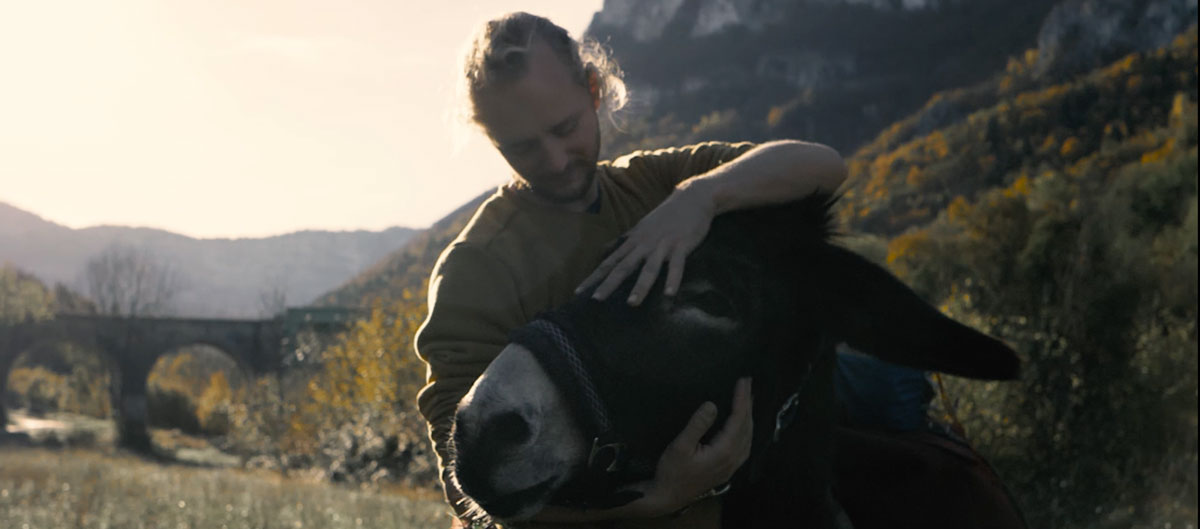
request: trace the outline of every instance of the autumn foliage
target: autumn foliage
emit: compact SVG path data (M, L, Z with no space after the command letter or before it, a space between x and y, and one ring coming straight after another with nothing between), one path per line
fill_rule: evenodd
M1195 27L1162 50L1132 55L1077 79L1049 86L1039 86L1023 60L1014 60L999 82L936 97L931 106L991 92L996 98L958 121L921 135L911 124L921 121L918 115L881 135L850 159L851 181L839 216L849 227L878 236L890 269L948 314L1013 343L1025 360L1025 373L1016 384L981 384L949 379L949 401L974 441L1002 473L1035 527L1183 525L1196 522L1197 405L1197 35Z

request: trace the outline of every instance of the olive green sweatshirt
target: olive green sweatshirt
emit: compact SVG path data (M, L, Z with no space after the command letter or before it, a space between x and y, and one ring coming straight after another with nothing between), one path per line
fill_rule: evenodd
M535 201L521 192L503 186L484 203L461 233L441 254L429 282L428 315L416 338L417 355L428 364L427 384L418 396L418 408L430 425L430 431L448 498L453 506L461 494L450 485L445 472L447 442L456 405L506 344L508 331L526 323L540 312L567 302L576 287L594 270L611 244L666 198L681 181L706 172L750 149L754 145L710 142L681 148L636 152L616 160L598 164L596 175L599 191L598 207L588 212L570 212Z

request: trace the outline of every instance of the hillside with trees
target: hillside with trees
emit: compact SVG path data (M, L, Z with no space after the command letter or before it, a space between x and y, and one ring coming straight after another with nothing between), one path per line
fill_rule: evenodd
M414 235L411 241L386 256L348 281L317 299L316 304L320 305L369 307L378 301L399 299L407 292L419 290L423 291L422 285L428 280L433 266L442 250L452 242L466 225L475 211L493 191L488 191L463 205L435 223L429 228Z
M968 432L1010 483L1034 526L1073 527L1181 524L1196 520L1197 407L1197 36L1195 26L1161 50L1131 54L1088 74L1059 83L1040 82L1030 68L1034 52L1012 60L1004 73L983 85L936 95L922 111L894 125L855 154L840 216L848 227L872 236L857 240L926 298L940 304L943 311L1013 343L1026 361L1026 372L1017 384L948 383ZM921 134L914 126L945 105L976 109L957 121Z
M1186 149L1185 120L1195 93L1194 53L1189 57L1186 34L1169 47L1145 54L1131 54L1106 67L1067 82L1045 83L1033 71L1035 51L1010 61L1003 75L978 86L936 94L920 112L894 124L852 156L850 187L843 198L845 221L857 229L895 235L911 226L927 223L957 197L973 198L978 192L997 186L1010 186L1023 177L1030 182L1052 171L1066 172L1077 177L1105 172L1139 159L1148 149L1156 160ZM921 125L952 108L960 118L924 132ZM1182 131L1180 137L1170 136L1165 128Z

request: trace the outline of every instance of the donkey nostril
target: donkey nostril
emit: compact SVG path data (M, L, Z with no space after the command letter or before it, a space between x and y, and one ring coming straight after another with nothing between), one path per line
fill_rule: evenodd
M519 445L525 442L531 435L531 430L528 422L519 414L515 412L506 412L487 422L486 432L483 438L487 442L496 442L505 445Z

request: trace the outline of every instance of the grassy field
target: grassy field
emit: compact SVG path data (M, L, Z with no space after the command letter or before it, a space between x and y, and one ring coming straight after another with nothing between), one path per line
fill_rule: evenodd
M274 474L156 464L133 456L90 450L53 450L0 446L0 529L66 529L70 528L125 529L230 529L365 528L398 529L447 527L449 523L440 500L429 492L401 490L363 491L281 478Z

